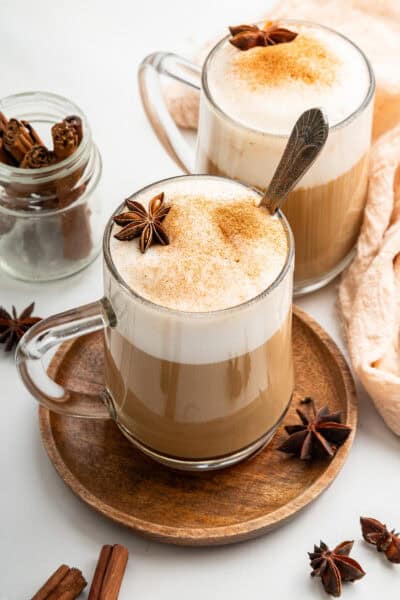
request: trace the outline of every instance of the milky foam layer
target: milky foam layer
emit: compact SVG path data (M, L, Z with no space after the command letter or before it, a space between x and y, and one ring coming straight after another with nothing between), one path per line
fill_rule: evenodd
M209 66L208 79L210 93L214 100L225 113L246 126L277 134L288 134L300 113L313 106L323 106L331 126L343 120L355 111L362 103L369 87L369 71L364 58L360 52L344 38L329 30L303 26L287 26L299 34L294 41L274 46L252 48L242 52L227 41L218 49Z
M270 285L277 277L284 266L288 250L287 236L280 219L259 208L260 196L255 191L228 180L205 178L182 178L170 183L160 184L134 198L146 207L153 196L164 191L164 203L172 208L163 222L163 226L170 240L169 246L153 245L143 255L140 251L137 240L128 242L111 239L111 254L115 265L121 276L133 290L145 298L163 306L179 310L200 312L218 310L240 304L256 296ZM114 225L114 233L120 230L120 226Z
M307 188L325 184L350 171L368 151L370 146L373 108L373 84L366 59L356 47L338 34L319 26L282 24L301 33L293 42L241 51L225 41L215 49L208 60L206 69L209 94L201 93L197 161L196 172L215 172L236 178L261 188L266 188L270 181L282 155L289 133L302 112L312 107L321 107L326 113L331 127L327 142L317 160L296 187ZM370 100L367 105L343 126L331 128L356 112L368 96ZM280 53L288 54L274 61L270 56ZM256 58L268 57L260 67ZM306 47L311 45L314 49L311 57ZM285 65L288 65L289 75L285 75ZM296 69L300 75L295 78ZM216 109L214 103L224 112ZM231 117L227 119L223 113Z
M116 316L116 329L130 342L143 351L164 360L188 364L208 364L230 359L255 349L270 339L284 323L291 308L293 271L293 257L279 283L268 292L255 300L238 307L215 312L183 312L165 309L140 298L144 295L143 272L135 266L144 259L156 283L161 281L156 265L160 268L166 277L176 281L173 271L182 272L178 250L173 250L173 239L171 234L171 245L167 247L152 246L144 256L137 251L137 240L122 243L110 237L110 252L116 269L131 289L135 290L140 296L133 294L115 279L106 264L104 270L105 294L110 301ZM274 226L280 241L278 247L270 241L263 245L258 242L253 246L248 244L249 257L253 257L256 265L263 265L267 247L275 256L266 258L265 279L262 289L257 289L254 279L250 278L245 269L229 274L230 269L235 267L232 262L232 249L227 246L225 275L220 269L220 290L208 277L210 265L204 264L205 246L210 243L211 229L204 230L204 221L199 229L192 223L193 231L202 231L202 243L195 242L193 258L199 266L203 266L215 303L235 303L226 286L231 285L237 300L249 294L256 295L264 290L276 277L286 262L288 243L280 234L285 231L281 222ZM182 197L187 206L189 198L212 197L216 208L233 202L239 198L247 198L247 202L255 202L261 197L241 184L214 177L187 176L175 178L148 188L134 198L144 203L163 190L169 203ZM199 293L191 283L195 273L192 268L185 283L185 291L183 304L187 306L190 299L192 310L199 306L205 307L209 301L205 300L206 285ZM166 263L161 257L165 250L172 254ZM243 250L232 247L240 253L239 258L244 260ZM214 265L223 266L221 256ZM194 294L188 295L186 288L191 288ZM118 348L111 348L112 352L119 352ZM139 274L139 281L135 280L135 274ZM164 268L169 260L169 269ZM256 279L260 285L262 279ZM243 286L245 293L239 289Z

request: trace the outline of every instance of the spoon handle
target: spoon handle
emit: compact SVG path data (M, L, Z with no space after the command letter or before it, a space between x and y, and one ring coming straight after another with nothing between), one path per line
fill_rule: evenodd
M321 109L313 108L302 113L293 128L281 159L268 188L260 204L265 207L273 214L282 206L287 196L314 162L324 145L328 135L329 127L327 118Z

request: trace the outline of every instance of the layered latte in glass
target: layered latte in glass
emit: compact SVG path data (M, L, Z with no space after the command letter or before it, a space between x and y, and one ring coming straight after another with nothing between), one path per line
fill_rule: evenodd
M121 228L111 223L105 238L105 293L113 308L116 324L106 330L105 382L117 424L132 443L157 460L183 469L216 468L234 463L254 453L269 441L286 411L292 395L294 383L291 338L291 309L293 266L293 246L291 233L284 216L279 212L273 216L259 206L261 194L250 187L221 177L189 176L170 179L150 186L130 198L146 206L153 197L163 191L165 203L170 209L162 224L170 242L168 246L152 245L143 255L136 240L126 242L113 237Z
M374 82L370 66L364 55L353 43L336 32L314 24L284 21L283 26L299 34L293 41L265 47L256 47L243 51L232 45L226 37L211 52L204 65L200 111L196 171L233 177L265 190L278 163L294 123L303 111L312 107L320 107L326 112L330 126L328 141L320 156L289 197L283 209L294 233L296 246L295 290L302 292L317 288L331 279L348 264L362 223L367 187L368 156L371 134Z

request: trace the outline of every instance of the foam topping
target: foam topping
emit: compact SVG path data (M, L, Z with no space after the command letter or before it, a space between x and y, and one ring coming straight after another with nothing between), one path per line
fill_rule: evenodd
M216 103L231 117L249 127L282 134L288 134L299 114L312 106L321 106L326 112L331 125L342 121L362 104L369 86L369 75L367 65L361 53L349 42L334 32L320 28L304 25L293 27L289 28L299 33L293 41L265 47L255 47L243 52L226 41L214 55L210 64L208 80L211 95Z
M213 178L182 178L156 185L134 198L147 207L149 200L161 191L165 192L165 204L172 207L162 224L171 241L168 246L151 246L144 255L140 253L137 240L126 242L119 241L112 237L110 243L111 255L117 270L129 286L141 296L165 307L191 312L219 310L245 302L262 292L276 279L284 266L288 250L287 238L281 220L257 206L261 198L257 193L235 182ZM119 226L114 225L113 234L119 230Z

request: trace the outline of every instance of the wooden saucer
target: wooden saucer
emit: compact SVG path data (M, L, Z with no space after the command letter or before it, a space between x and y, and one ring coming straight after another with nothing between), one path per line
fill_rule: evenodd
M351 436L331 461L323 460L309 464L277 451L276 447L287 436L281 427L270 445L254 458L229 469L207 473L191 474L170 470L152 461L133 448L112 422L63 417L40 407L39 415L42 439L50 459L63 480L88 505L109 518L138 532L160 541L183 545L211 545L233 543L260 535L296 514L328 487L344 464L354 438L357 416L356 394L353 379L343 356L328 334L306 314L295 307L293 327L296 386L294 398L284 423L296 423L295 407L303 396L312 395L319 405L327 403L332 410L342 410L343 420L354 429ZM92 390L102 384L102 334L91 334L62 345L50 365L51 376L57 381L82 390L82 382L86 381Z

